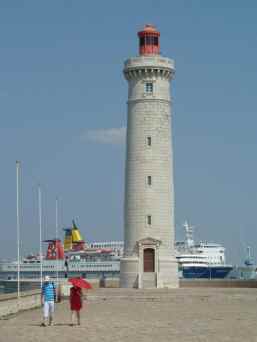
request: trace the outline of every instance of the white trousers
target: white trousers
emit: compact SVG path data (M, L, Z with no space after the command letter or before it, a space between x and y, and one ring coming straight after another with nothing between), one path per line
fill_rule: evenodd
M44 314L44 318L48 318L50 314L50 317L52 317L54 312L54 301L48 301L50 302L45 301L44 304L43 308Z

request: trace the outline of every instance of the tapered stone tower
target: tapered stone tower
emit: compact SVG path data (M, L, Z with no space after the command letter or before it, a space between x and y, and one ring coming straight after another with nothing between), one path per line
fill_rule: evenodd
M151 288L178 287L177 263L174 254L174 203L173 170L172 164L173 160L171 132L171 107L170 82L174 75L174 61L160 55L159 32L151 25L146 25L142 31L138 32L139 42L139 56L128 59L125 63L124 74L129 86L128 97L127 138L124 221L124 255L121 260L120 283L121 287Z

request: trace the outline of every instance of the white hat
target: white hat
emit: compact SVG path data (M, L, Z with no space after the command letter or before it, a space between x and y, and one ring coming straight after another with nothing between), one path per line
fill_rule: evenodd
M47 274L44 278L45 283L46 282L50 281L50 278Z

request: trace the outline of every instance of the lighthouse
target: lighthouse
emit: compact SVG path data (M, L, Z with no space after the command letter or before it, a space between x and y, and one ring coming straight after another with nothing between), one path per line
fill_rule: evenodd
M172 122L171 108L172 102L170 84L175 72L174 61L160 55L160 34L153 25L145 25L144 29L138 33L139 47L139 56L130 58L125 63L123 72L128 84L127 121L126 156L124 218L124 252L120 267L120 286L127 288L178 288L178 275L177 264L174 252L174 196L173 173L173 160L171 126Z

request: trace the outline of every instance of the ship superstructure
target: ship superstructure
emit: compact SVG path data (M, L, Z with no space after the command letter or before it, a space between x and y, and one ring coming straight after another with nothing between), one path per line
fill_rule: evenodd
M194 227L189 225L188 222L184 222L185 236L186 236L185 241L176 243L177 259L179 263L180 275L185 278L207 278L211 279L216 278L225 278L234 267L225 263L225 248L221 244L204 242L200 242L196 244L193 237L193 231Z
M64 244L58 239L44 240L48 244L46 254L42 259L43 276L47 274L54 278L58 275L60 278L64 278L68 276L82 276L87 278L116 277L119 275L120 265L119 259L122 252L123 251L118 248L119 244L112 244L116 248L107 247L110 242L100 242L92 244L86 243L81 234L79 229L73 220L71 228L65 228ZM20 272L21 278L40 278L40 255L30 255L27 257L22 259L20 263ZM17 261L10 262L4 261L0 263L0 279L15 279L17 276L17 271L18 265Z

